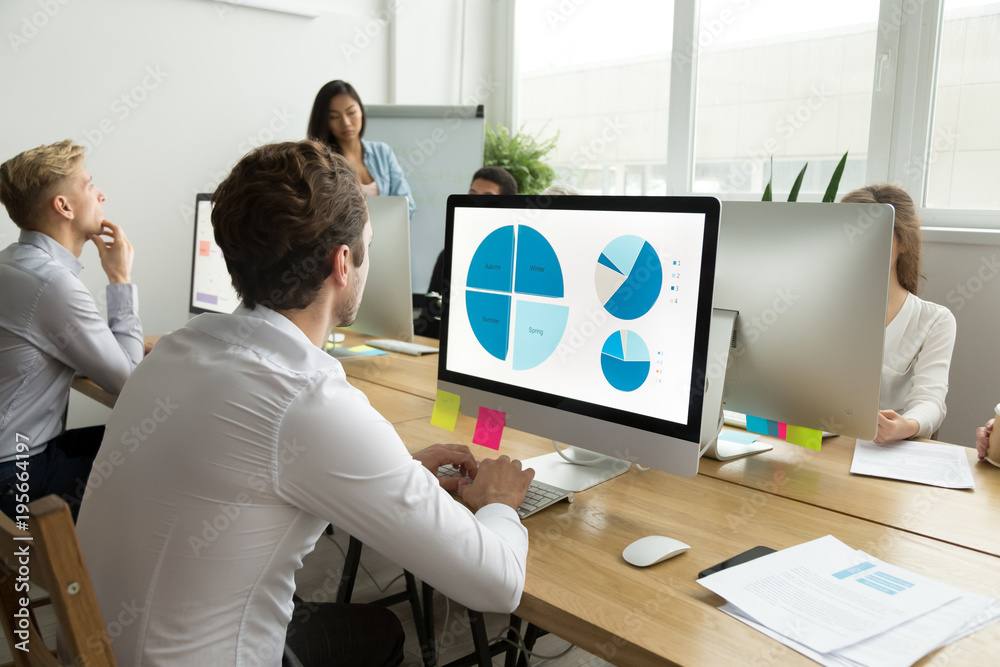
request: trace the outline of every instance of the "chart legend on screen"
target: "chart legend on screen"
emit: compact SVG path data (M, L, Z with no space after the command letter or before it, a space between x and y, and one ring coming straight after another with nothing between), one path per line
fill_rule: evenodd
M611 315L624 320L635 320L649 312L658 298L662 287L662 264L656 252L648 242L638 236L627 235L616 238L605 247L598 259L595 271L595 286L598 297L604 307Z
M467 279L466 308L473 333L484 350L497 359L507 360L513 338L512 366L514 370L526 370L538 366L551 356L562 337L568 321L569 308L558 301L564 297L563 275L559 260L549 241L534 228L526 225L508 225L493 231L480 243L471 261ZM532 298L515 298L517 294Z
M619 330L608 337L603 346L601 354L601 367L605 378L611 386L620 391L629 392L638 389L646 380L649 374L651 363L649 351L643 339L635 332L628 330Z

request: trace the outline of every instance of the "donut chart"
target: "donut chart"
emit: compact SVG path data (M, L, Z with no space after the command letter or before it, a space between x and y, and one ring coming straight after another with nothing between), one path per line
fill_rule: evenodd
M561 264L552 246L540 232L527 225L509 225L497 229L486 236L476 249L470 264L467 280L466 307L469 322L476 339L486 352L497 359L507 361L510 355L513 370L525 370L536 367L548 359L558 346L568 322L569 308L554 300L564 298L564 284ZM532 297L527 299L517 298L517 294Z
M648 377L651 364L649 351L643 339L633 331L620 329L606 339L601 352L601 367L604 377L612 387L623 392L630 392L639 388Z
M662 264L656 252L648 242L638 236L628 235L619 237L608 243L599 257L595 270L595 289L604 308L612 315L622 320L634 320L648 313L658 299L662 286Z

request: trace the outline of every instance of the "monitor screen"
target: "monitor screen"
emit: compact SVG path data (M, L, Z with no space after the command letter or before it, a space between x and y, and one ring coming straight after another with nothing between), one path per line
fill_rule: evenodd
M191 287L189 309L191 313L215 312L230 313L240 304L240 300L236 294L221 250L215 241L211 218L211 194L201 193L196 197Z
M454 196L449 198L446 240L446 278L439 381L518 400L519 409L508 413L507 425L516 426L525 409L556 410L546 419L526 421L550 426L523 429L557 439L574 414L697 443L700 433L703 391L697 378L704 378L718 232L718 200L700 197L556 197ZM571 430L576 439L563 442L601 451L600 435L585 443L580 440L585 429Z

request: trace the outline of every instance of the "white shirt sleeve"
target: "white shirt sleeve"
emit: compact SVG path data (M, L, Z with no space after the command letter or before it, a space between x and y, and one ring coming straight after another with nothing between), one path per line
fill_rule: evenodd
M106 286L108 322L101 317L92 296L80 280L68 273L47 285L40 295L31 329L36 339L31 342L80 374L86 376L110 393L119 394L130 374L143 358L144 348L142 329L138 315L137 288L131 284L114 284Z
M334 524L463 605L479 611L512 612L519 604L525 577L528 536L514 509L503 505L488 505L474 515L441 488L435 476L410 456L393 427L371 407L363 394L349 385L343 377L328 376L310 385L292 401L280 426L274 488L288 502Z
M915 438L928 438L939 429L946 415L946 398L948 390L949 370L956 338L957 326L954 315L946 309L940 307L938 316L932 324L913 362L913 373L911 386L905 397L903 417L916 420L920 426Z

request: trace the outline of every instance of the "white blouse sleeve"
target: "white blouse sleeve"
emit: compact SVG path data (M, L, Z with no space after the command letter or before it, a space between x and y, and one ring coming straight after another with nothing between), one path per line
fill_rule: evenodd
M938 316L932 324L914 360L912 384L905 398L903 417L916 420L920 426L915 438L928 438L939 429L946 415L946 399L948 388L949 370L956 338L957 326L954 315L947 309L941 308Z

